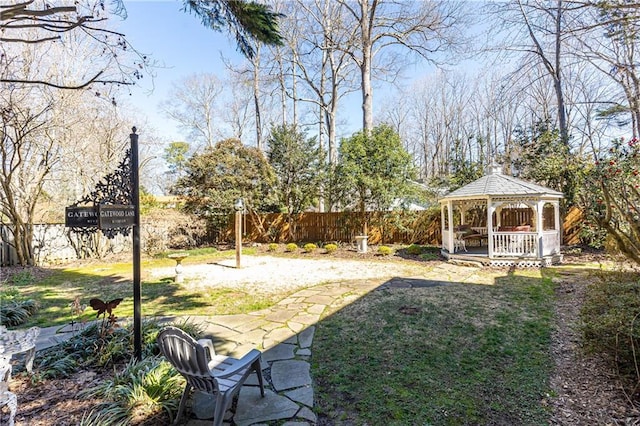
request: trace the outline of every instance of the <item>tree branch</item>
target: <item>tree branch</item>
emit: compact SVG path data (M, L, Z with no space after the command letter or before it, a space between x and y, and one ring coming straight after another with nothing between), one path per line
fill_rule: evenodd
M13 79L0 79L0 83L34 84L39 84L60 89L66 89L73 90L82 89L94 83L113 84L132 85L135 83L118 80L98 80L99 76L105 71L101 71L89 80L79 85L75 86L64 85L60 85L50 82L42 80L35 80Z

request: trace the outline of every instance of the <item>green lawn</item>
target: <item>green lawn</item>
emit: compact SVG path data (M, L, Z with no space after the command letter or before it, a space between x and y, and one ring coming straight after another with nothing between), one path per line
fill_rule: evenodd
M433 287L374 291L322 320L317 327L313 346L312 369L317 414L332 424L372 425L463 425L467 424L540 425L546 423L549 415L543 402L550 392L547 383L553 367L549 349L553 319L554 285L537 270L501 274L494 285L452 283ZM37 281L24 274L4 284L4 288L17 288L21 296L36 299L40 305L39 312L25 325L64 325L73 319L70 304L76 296L81 296L84 304L92 297L108 300L119 297L125 298L115 312L120 318L132 315L131 286L131 264L92 264L80 267L57 269ZM288 295L280 294L267 296L234 290L211 290L198 294L190 293L167 277L157 281L143 280L143 315L209 315L249 312L270 306ZM233 252L210 252L191 252L187 262L195 264L233 256ZM175 266L175 262L165 257L143 261L143 268ZM83 314L84 319L95 318L93 311L89 307Z
M73 321L95 319L95 312L88 306L80 318L75 317L70 305L76 297L80 297L80 302L86 306L91 298L97 298L106 301L118 298L124 299L114 312L120 318L133 317L132 282L132 263L100 263L92 262L82 266L53 269L37 280L26 271L7 281L0 289L17 289L22 298L33 299L38 302L39 310L23 326L62 326ZM173 282L172 275L156 280L145 280L143 275L142 284L142 303L144 316L197 315L215 315L250 312L273 305L287 295L265 295L230 289L210 289L195 293ZM233 257L235 252L229 251L194 250L189 252L190 257L182 263L198 264ZM174 267L176 262L165 257L145 260L142 265L143 270L156 267ZM252 249L244 249L245 254L253 254Z
M541 278L538 271L507 274L492 286L453 283L445 286L416 289L398 289L374 292L327 318L318 326L314 342L312 376L316 384L317 410L321 416L339 424L433 425L545 425L548 414L542 402L548 391L547 381L553 367L549 352L553 310L553 287L550 280Z

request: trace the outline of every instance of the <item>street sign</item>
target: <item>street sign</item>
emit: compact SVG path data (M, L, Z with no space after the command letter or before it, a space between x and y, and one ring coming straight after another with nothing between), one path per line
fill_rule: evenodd
M93 207L65 207L65 226L77 228L94 227L98 227L98 213L96 208L92 206Z
M99 228L103 229L124 228L133 226L135 222L135 207L132 205L107 205L101 204L98 206L99 222Z

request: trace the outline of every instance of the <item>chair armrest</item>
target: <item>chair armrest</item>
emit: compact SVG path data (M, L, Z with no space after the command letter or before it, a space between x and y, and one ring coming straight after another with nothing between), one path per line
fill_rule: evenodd
M224 371L220 372L216 372L212 373L212 376L218 378L227 378L236 374L250 367L255 362L260 360L261 353L258 349L253 349L242 357L241 359L234 359L228 367Z

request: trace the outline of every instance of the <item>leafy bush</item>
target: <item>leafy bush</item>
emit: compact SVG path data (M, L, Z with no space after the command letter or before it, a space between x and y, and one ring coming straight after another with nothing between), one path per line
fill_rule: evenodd
M640 372L635 368L640 361L637 357L638 349L640 342L640 324L638 320L640 313L640 283L636 275L630 273L616 272L608 272L602 275L598 281L590 286L580 315L582 321L581 328L584 338L586 348L595 352L605 354L616 363L621 374L633 382L632 386L637 388L640 384Z
M288 243L285 247L285 251L288 252L294 252L297 250L298 246L294 243Z
M9 280L10 283L17 286L24 286L32 284L36 280L32 273L28 270L23 270L12 275Z
M411 255L420 255L423 251L423 250L422 246L416 244L412 244L406 248L406 252Z
M268 246L268 251L270 252L274 252L278 250L279 244L275 243L270 243Z
M437 260L439 259L439 255L436 253L430 252L426 252L428 253L423 253L419 255L420 259L423 260L428 261Z
M325 245L324 248L327 254L329 254L333 253L337 251L338 247L336 244L331 243Z
M318 248L316 244L312 243L306 243L303 248L305 253L312 253Z
M130 419L150 418L165 411L170 415L177 410L179 400L184 383L183 377L176 372L171 365L158 356L146 358L139 362L133 360L128 363L122 371L116 373L112 379L105 380L96 386L87 389L81 392L79 396L86 397L101 398L110 401L98 405L85 421L90 424L92 419L103 421L108 420L107 424L128 424Z
M621 138L613 141L608 152L599 157L586 176L585 183L581 196L581 203L588 222L606 231L612 242L620 253L640 265L640 242L637 237L640 233L640 155L640 141L636 138L626 141Z
M29 299L29 300L16 301L7 303L2 303L0 306L0 324L7 326L17 326L24 323L37 311L38 307L37 303L33 300Z
M379 246L377 251L379 255L386 256L388 256L392 254L393 253L393 249L387 246L381 245L383 246Z
M0 310L0 325L9 326L16 326L24 323L37 311L38 305L36 301L23 297L20 293L18 286L27 286L33 283L34 277L30 271L25 270L14 274L8 279L4 281L0 281Z

